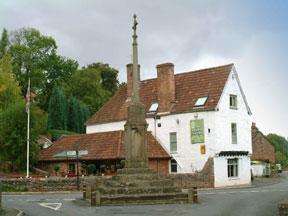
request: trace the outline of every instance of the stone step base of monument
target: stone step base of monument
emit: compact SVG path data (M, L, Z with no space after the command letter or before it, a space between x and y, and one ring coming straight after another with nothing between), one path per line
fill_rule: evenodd
M136 194L122 195L124 194L118 195L101 195L100 204L101 206L112 205L143 205L148 204L146 205L163 204L180 204L189 203L188 196L188 194L184 193L159 193L155 194Z
M117 175L134 175L149 174L156 174L156 171L153 170L149 168L121 168L123 169L118 169L117 171Z
M91 205L93 206L93 200L98 200L95 205L118 205L141 204L169 204L188 203L188 193L184 193L181 188L174 185L173 179L169 178L169 176L160 176L154 173L149 172L135 175L133 174L125 175L121 175L114 176L110 178L101 178L91 179L87 182L86 193L85 197L91 201ZM191 200L191 192L189 196Z
M99 184L98 186L107 188L107 187L111 188L112 187L152 187L173 187L173 181L172 181L169 179L141 179L137 178L139 179L130 179L112 180L107 180Z
M178 193L182 191L180 188L171 186L163 186L162 184L162 187L157 186L151 187L110 187L98 188L99 192L102 194L108 194L112 195L125 194L123 195L130 194L146 194L165 193Z

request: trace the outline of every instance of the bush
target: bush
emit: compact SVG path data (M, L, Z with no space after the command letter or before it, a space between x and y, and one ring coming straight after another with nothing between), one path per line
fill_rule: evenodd
M91 175L95 173L96 172L96 168L95 164L89 164L87 167L87 171L89 175Z
M28 190L28 188L26 187L20 187L4 184L2 184L2 191L5 192L27 192Z

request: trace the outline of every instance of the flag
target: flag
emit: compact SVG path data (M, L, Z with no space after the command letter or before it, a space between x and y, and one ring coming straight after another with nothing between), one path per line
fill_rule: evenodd
M30 107L30 97L31 99L30 92L30 80L29 78L28 85L26 96L26 111L28 114Z

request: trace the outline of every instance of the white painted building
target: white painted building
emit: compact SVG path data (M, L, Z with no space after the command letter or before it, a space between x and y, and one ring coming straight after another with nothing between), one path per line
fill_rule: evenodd
M233 64L212 68L177 74L174 75L174 65L170 63L157 65L157 78L148 80L141 81L140 88L140 97L147 110L147 118L148 128L164 148L172 157L170 164L170 173L193 173L202 169L210 156L214 162L214 171L215 187L220 187L250 184L251 180L250 168L250 156L252 152L251 135L251 113L239 81L237 73ZM108 103L101 108L86 124L86 132L90 133L119 130L123 130L127 115L127 104L130 102L132 81L131 65L127 65L127 86L123 86L111 99Z

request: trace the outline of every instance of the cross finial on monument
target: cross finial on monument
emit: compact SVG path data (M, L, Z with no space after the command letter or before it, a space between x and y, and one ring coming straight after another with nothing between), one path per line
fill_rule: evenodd
M136 34L136 28L138 23L137 22L136 18L137 18L136 14L133 15L134 21L134 23L132 29L134 30L134 34Z
M133 30L133 37L132 35L133 41L133 45L137 45L137 33L136 32L138 23L136 19L137 17L135 13L133 16L134 20L132 28Z

